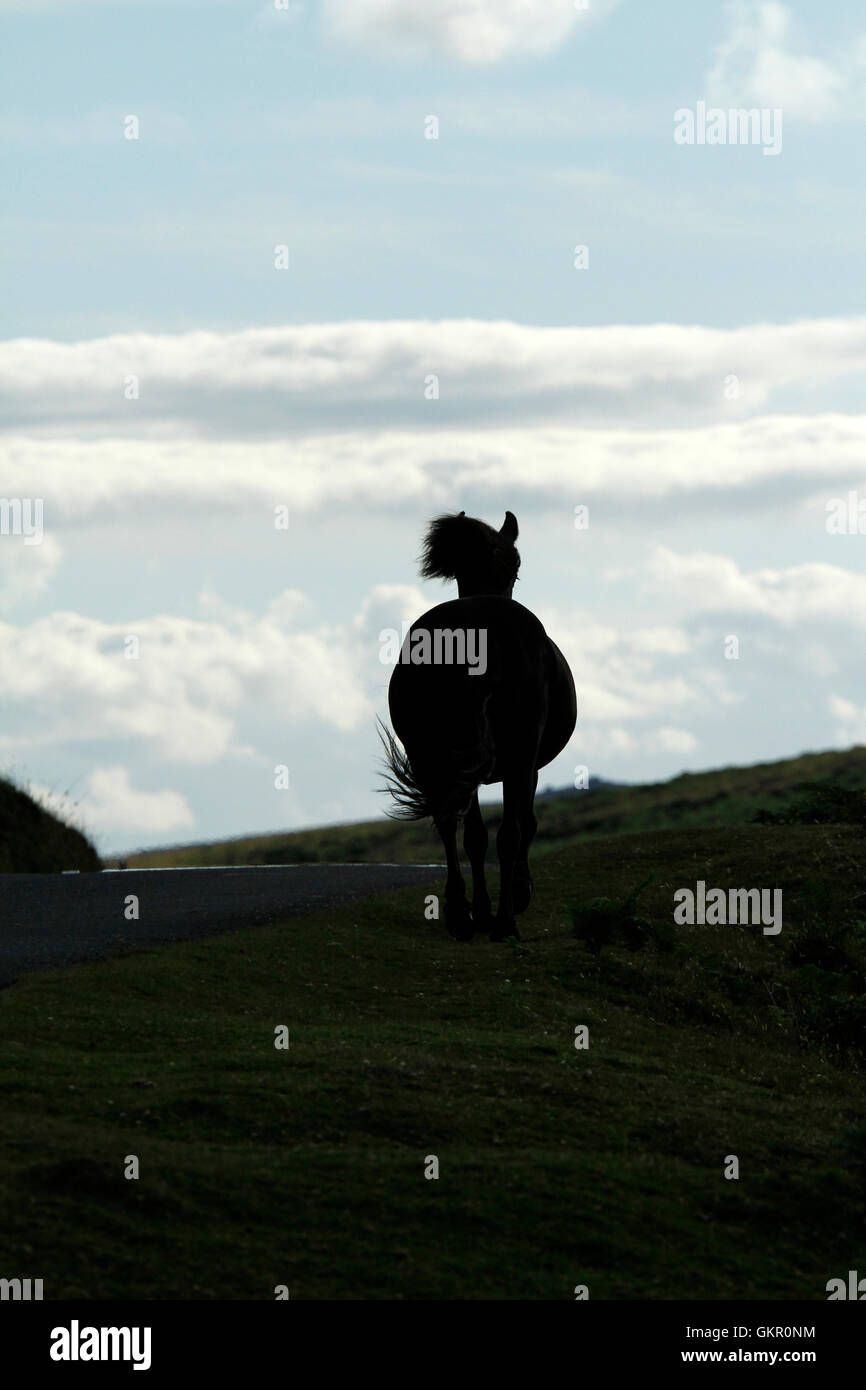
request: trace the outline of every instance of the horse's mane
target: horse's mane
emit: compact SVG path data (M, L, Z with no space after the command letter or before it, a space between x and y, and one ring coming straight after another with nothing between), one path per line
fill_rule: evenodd
M428 529L419 563L422 578L454 579L467 572L491 571L504 579L515 580L520 566L520 557L511 537L504 535L479 519L466 517L464 511L457 514L445 514L433 520ZM506 525L510 517L515 538L517 534L517 524L511 513L506 513Z

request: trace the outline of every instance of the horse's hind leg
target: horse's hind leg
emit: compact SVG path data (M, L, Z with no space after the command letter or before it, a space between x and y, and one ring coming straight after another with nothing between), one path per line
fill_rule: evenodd
M491 904L487 889L485 873L485 859L488 846L488 832L481 813L476 792L465 818L464 831L464 848L471 865L473 885L472 906L472 919L475 930L489 930L491 919Z
M492 940L501 940L509 936L520 937L515 921L514 888L515 869L521 853L521 827L527 812L531 813L534 790L531 774L521 776L506 776L503 780L503 809L502 820L497 836L497 847L500 869L500 893L497 913L490 936Z
M444 914L447 931L457 939L469 940L474 932L469 905L466 900L465 885L461 871L457 849L457 815L449 814L434 818L436 827L445 848L448 872L446 881Z
M513 885L513 906L515 914L521 913L527 909L532 897L533 883L528 860L529 851L537 829L537 819L534 813L534 798L537 785L538 775L536 770L532 779L532 791L528 803L524 802L520 818L520 844L514 872Z

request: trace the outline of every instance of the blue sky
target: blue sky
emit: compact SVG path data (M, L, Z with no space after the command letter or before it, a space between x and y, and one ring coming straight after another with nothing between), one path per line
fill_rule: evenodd
M463 508L500 525L506 507L518 513L523 564L517 597L540 613L575 668L582 716L573 743L541 781L568 782L575 764L627 781L865 741L863 535L827 532L827 504L866 486L863 131L866 118L866 20L856 6L605 2L580 13L570 0L323 0L282 9L243 0L0 0L5 36L2 103L4 291L0 319L0 498L44 498L43 544L0 534L0 764L51 797L69 793L103 850L364 817L377 811L374 718L385 711L388 672L378 660L378 635L448 594L416 579L415 560L424 523L438 511ZM699 104L782 111L781 146L675 144L674 112ZM289 791L273 789L275 764L291 767ZM574 531L575 505L590 506L589 530ZM289 531L274 530L274 507L289 507ZM137 662L122 655L128 634L142 641ZM723 656L729 634L741 642L736 662ZM439 399L424 397L429 374L439 377ZM274 268L278 245L288 247L289 269ZM588 267L575 269L575 246L588 247Z

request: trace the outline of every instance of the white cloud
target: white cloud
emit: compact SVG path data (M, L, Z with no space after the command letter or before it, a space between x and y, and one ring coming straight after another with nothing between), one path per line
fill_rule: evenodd
M0 610L6 611L35 598L42 592L54 577L60 565L63 552L60 544L55 536L45 535L39 545L25 545L22 537L0 535Z
M169 335L129 334L71 343L31 338L0 342L0 404L7 429L25 424L68 429L72 423L111 433L179 432L184 422L202 432L257 437L320 428L356 428L359 408L372 426L407 421L429 430L442 416L476 422L498 420L595 423L717 420L723 411L736 417L762 407L774 390L866 373L866 316L720 329L672 324L546 327L477 320L353 322ZM425 380L432 373L440 378L439 400L424 399ZM135 377L138 396L127 400L125 382ZM728 400L730 375L737 377L738 395Z
M400 630L403 622L411 622L423 612L428 605L424 595L417 587L409 585L378 584L371 592L363 601L359 612L351 625L361 640L378 645L380 632L386 629Z
M137 791L131 784L129 770L122 765L95 767L88 775L85 792L77 801L68 793L59 792L40 783L28 783L27 789L32 798L70 826L80 830L90 838L125 832L138 832L157 835L180 829L189 829L195 825L195 818L185 798L175 790L165 789L155 792Z
M530 500L546 501L570 513L574 504L611 496L632 509L642 500L737 493L741 510L764 504L760 489L772 483L790 506L825 483L829 495L866 479L866 416L827 415L814 417L773 417L696 429L497 428L429 431L385 430L299 437L281 441L210 441L193 436L166 438L159 432L145 439L0 436L0 470L11 494L30 487L45 499L44 522L46 538L68 523L94 520L110 527L118 517L133 515L138 527L193 515L258 508L265 524L277 504L286 504L295 518L333 505L371 507L420 513L493 494L506 495L518 506Z
M832 715L838 722L836 738L839 745L847 747L853 744L862 745L866 744L866 705L859 707L848 699L831 694L828 698L828 706Z
M744 571L728 556L698 552L679 555L664 547L656 547L650 562L650 585L668 598L675 594L693 613L712 612L734 615L758 614L788 628L805 623L835 623L847 627L866 628L866 575L822 563L808 563L780 569L765 568L751 572Z
M575 736L575 743L579 748L581 757L589 757L593 759L592 773L602 765L602 760L612 757L632 757L638 749L638 740L627 730L618 726L586 726L579 723Z
M411 620L431 606L429 598L409 585L377 585L359 600L355 616L339 627L302 626L304 604L293 590L277 598L260 617L215 604L220 616L209 623L158 616L125 625L101 623L74 613L57 613L18 629L0 624L0 696L5 732L0 744L3 752L120 743L144 759L204 766L236 754L259 762L272 759L273 730L283 730L282 745L296 749L314 728L354 734L382 712L391 666L381 661L380 632ZM690 644L683 629L659 624L623 629L600 622L585 611L540 608L538 612L571 664L579 694L581 747L624 751L630 739L647 751L689 752L691 736L670 721L672 710L717 708L723 696L692 664L685 676L680 669ZM91 786L81 805L92 821L113 825L112 801L134 800L120 771L113 763ZM129 633L140 638L140 657L129 661L122 652ZM261 747L240 747L237 726L244 722ZM169 827L125 822L124 828L164 829ZM646 733L628 733L625 726L651 724ZM160 792L162 811L170 802Z
M168 761L204 765L229 755L250 752L236 744L235 723L238 712L255 704L279 713L289 728L322 722L340 731L353 729L372 708L360 684L359 668L376 660L376 649L350 632L321 626L304 630L297 628L298 595L279 595L258 619L244 612L215 623L177 617L155 616L124 624L110 624L69 612L54 613L25 627L0 624L0 699L5 707L3 750L121 739L143 741L154 755ZM126 659L123 648L130 634L140 641L139 659Z
M540 604L535 607L535 612L562 651L570 665L579 694L579 725L620 725L624 722L649 720L684 705L707 700L717 703L715 692L708 692L693 665L688 669L690 680L679 673L683 663L677 660L670 675L662 668L667 658L683 658L690 646L686 631L672 626L622 627L601 622L589 612Z
M89 833L140 832L157 835L170 831L194 827L195 819L184 797L170 788L155 792L136 791L131 784L128 770L122 766L96 767L89 775L86 794L76 804L42 787L31 788L35 798L68 821L83 825Z
M861 114L866 110L862 41L831 59L796 50L792 42L790 9L774 0L738 0L728 5L729 33L717 49L715 64L706 77L709 100L723 105L781 107L785 117L816 121Z
M96 767L88 778L88 792L82 802L82 809L86 817L98 830L133 831L159 835L169 831L191 828L195 823L195 819L184 797L170 788L155 792L136 791L131 785L128 770L122 766Z
M698 746L698 740L692 733L687 730L675 727L663 726L649 733L646 740L647 751L683 754L692 753Z
M373 716L384 713L390 668L379 661L379 633L429 608L431 599L412 585L378 584L357 598L353 614L336 626L317 625L303 594L286 590L258 617L207 594L208 622L156 616L127 624L103 624L73 613L60 613L16 629L0 625L0 702L4 729L0 752L31 757L41 749L71 751L71 767L97 763L77 810L87 829L163 837L171 830L190 826L189 807L170 790L137 793L129 783L153 778L156 761L204 765L241 757L246 785L268 786L273 762L290 758L299 791L318 785L334 746L375 759ZM647 584L660 592L644 626L602 618L592 609L533 605L571 665L578 693L579 727L549 779L567 779L575 762L587 762L593 771L629 777L718 746L720 731L730 724L728 705L764 691L796 650L808 647L810 622L819 628L866 621L866 578L822 565L744 572L724 556L676 553L656 547ZM747 663L725 663L718 635L738 617L760 616L780 624L784 651L753 640ZM866 713L837 695L831 709L840 742L863 736ZM815 703L826 697L826 681L844 681L845 671L817 672L811 657L803 670ZM141 638L141 659L127 662L122 655L123 639L131 631ZM296 825L305 817L293 801L289 820ZM724 613L724 628L701 617ZM321 819L323 810L307 808L306 821Z
M579 26L612 10L618 0L593 0L590 8L581 11L573 0L440 0L436 3L421 3L417 0L323 0L324 15L330 32L343 39L423 56L438 55L466 65L488 65L516 56L540 56L555 49Z
M610 392L618 410L634 393L678 391L677 410L686 402L720 411L727 374L736 374L749 407L763 402L772 390L808 379L866 372L866 316L723 329L673 324L615 325L590 328L550 328L483 320L362 321L170 335L130 334L70 343L24 338L0 343L0 399L6 398L8 420L74 418L121 421L134 429L136 418L183 417L196 407L202 425L214 406L214 395L234 408L246 399L245 425L257 433L276 421L285 428L285 409L275 418L265 392L297 409L311 400L320 410L362 403L376 408L424 403L424 377L439 374L442 400L459 400L482 412L517 398L522 407L575 413L575 392ZM135 374L141 399L125 399L125 381Z

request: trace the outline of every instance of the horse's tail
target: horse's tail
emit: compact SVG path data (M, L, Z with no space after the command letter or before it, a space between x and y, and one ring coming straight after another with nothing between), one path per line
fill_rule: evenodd
M399 745L393 734L379 721L379 736L384 748L385 780L386 785L383 790L391 794L395 806L386 812L391 818L409 820L423 819L434 814L431 803L416 781L407 755Z
M478 712L476 739L466 748L449 750L445 757L432 760L428 770L415 766L389 730L379 720L379 731L385 754L385 788L393 798L395 807L386 813L395 819L416 820L454 814L461 815L478 787L493 770L495 754L485 698Z

